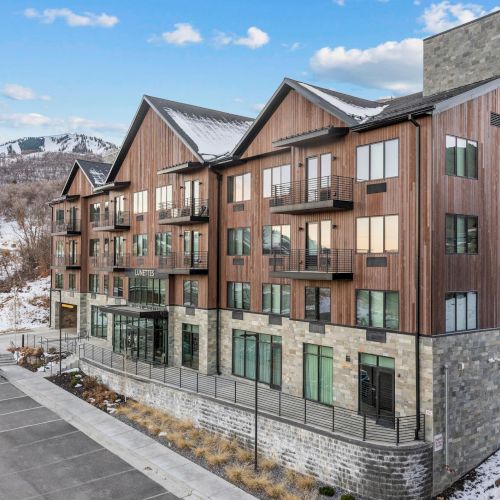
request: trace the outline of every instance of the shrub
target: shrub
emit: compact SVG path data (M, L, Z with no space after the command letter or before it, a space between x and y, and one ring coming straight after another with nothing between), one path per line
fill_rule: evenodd
M313 477L302 474L297 472L293 470L287 470L286 475L289 481L298 489L304 491L309 491L313 489L316 485L316 481Z
M333 487L329 486L323 486L319 488L319 494L322 495L329 497L333 497L335 495L336 491Z
M252 472L247 466L235 465L231 465L233 466L228 466L224 469L227 476L230 481L237 484L242 484Z
M287 491L285 485L282 483L276 483L268 486L265 490L266 495L271 498L274 499L281 499L286 495Z
M254 454L249 450L242 448L238 448L235 453L237 460L244 463L252 462L254 458Z
M341 495L340 500L355 500L355 498L352 494L348 493Z

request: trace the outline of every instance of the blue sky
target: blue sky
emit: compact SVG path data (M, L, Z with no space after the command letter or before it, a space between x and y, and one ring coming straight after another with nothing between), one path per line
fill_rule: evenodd
M23 136L54 134L69 131L90 133L120 143L143 94L148 94L251 116L256 114L285 76L317 84L369 98L403 94L419 90L421 83L422 38L487 13L500 4L500 0L483 0L479 3L415 0L160 0L46 1L2 0L0 7L2 26L0 33L0 143Z

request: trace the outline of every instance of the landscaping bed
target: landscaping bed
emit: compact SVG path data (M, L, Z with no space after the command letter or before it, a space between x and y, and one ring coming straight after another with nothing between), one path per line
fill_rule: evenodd
M230 440L218 434L196 427L191 421L178 419L165 412L130 399L125 402L124 397L111 390L94 377L87 376L77 368L61 375L49 377L50 381L152 438L176 452L260 499L307 500L331 498L345 500L355 500L354 496L338 488L334 488L317 481L314 477L302 474L280 466L275 461L259 456L259 468L255 472L253 463L254 455L253 449L248 449L235 439Z

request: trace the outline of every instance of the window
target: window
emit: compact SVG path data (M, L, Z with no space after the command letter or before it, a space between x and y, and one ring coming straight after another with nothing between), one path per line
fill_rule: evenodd
M246 173L240 175L228 177L228 202L237 202L246 201L251 199L251 173Z
M173 199L173 188L172 184L167 186L156 187L156 211L172 207Z
M399 292L387 291L357 290L356 299L356 323L358 326L378 328L385 328L395 330L399 330Z
M446 332L450 332L468 330L473 330L477 328L477 292L455 292L453 293L447 293L445 297Z
M250 255L250 227L244 228L236 228L228 229L228 246L227 251L229 256L235 256Z
M64 285L64 277L62 273L55 273L55 276L54 285L56 289L63 289Z
M155 238L155 256L164 256L171 255L172 251L172 232L164 232L162 233L156 233Z
M100 311L97 306L91 306L91 336L96 337L103 338L107 338L107 314Z
M99 248L100 242L99 244L99 239L90 239L89 242L89 256L99 256Z
M55 219L58 224L63 224L64 222L64 209L57 209L55 213Z
M147 190L143 190L145 191L137 192L133 193L133 213L135 214L139 214L146 213L148 208L147 206L148 202L147 198Z
M446 250L446 254L478 254L478 216L470 216L447 214L446 217L446 226L445 230L446 234L446 241L445 246Z
M89 291L92 293L99 293L99 276L96 274L89 274Z
M279 196L290 193L291 171L290 164L281 166L265 169L263 171L263 197L268 198L272 196ZM282 185L277 191L275 186L279 186Z
M109 291L109 274L108 276L107 274L103 276L103 294L108 295Z
M113 296L116 297L123 297L123 277L118 276L114 276L113 279Z
M263 246L262 250L264 255L275 253L286 254L290 254L290 225L276 225L272 226L268 225L269 226L263 226Z
M64 257L64 242L63 240L60 240L56 241L56 245L55 256L59 258Z
M159 279L139 277L135 277L133 278L129 278L129 294L128 299L130 303L139 304L143 306L166 306L166 279Z
M399 165L399 138L391 140L357 147L357 180L362 181L389 178L398 176Z
M399 242L399 221L398 215L389 215L385 216L361 217L356 219L356 249L358 253L387 253L398 252Z
M322 321L329 322L331 319L331 305L330 288L309 287L305 287L305 320Z
M262 295L262 311L265 313L287 316L290 314L290 285L270 284L263 284Z
M109 245L110 241L109 238L104 238L103 244L104 242L103 249L103 255L105 256L109 256Z
M311 344L304 344L303 349L304 388L303 390L305 399L316 401L326 404L332 404L333 398L333 348Z
M99 222L100 216L100 203L93 203L95 204L90 204L90 221L93 222Z
M282 358L282 341L281 337L264 334L256 334L241 330L233 329L233 344L232 373L237 376L255 380L256 370L256 342L258 342L259 366L259 382L267 384L274 388L281 388Z
M183 305L187 307L198 307L198 281L187 280L184 281L183 294Z
M195 370L199 369L199 325L182 324L182 365L185 367L191 368Z
M227 307L231 309L235 309L250 310L250 283L232 282L227 282Z
M148 248L148 238L147 234L137 234L133 236L133 256L147 256Z
M76 276L74 273L70 273L69 275L68 273L68 289L73 291L76 290Z
M446 148L445 169L446 175L464 177L477 179L478 173L478 169L477 165L478 161L478 142L448 135L446 137Z

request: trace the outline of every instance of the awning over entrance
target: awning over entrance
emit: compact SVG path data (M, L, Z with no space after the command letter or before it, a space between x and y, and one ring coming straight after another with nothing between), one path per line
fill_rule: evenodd
M149 318L153 319L158 318L166 318L168 315L168 311L165 309L153 309L136 307L129 305L111 305L107 306L100 306L99 308L101 312L137 318Z

